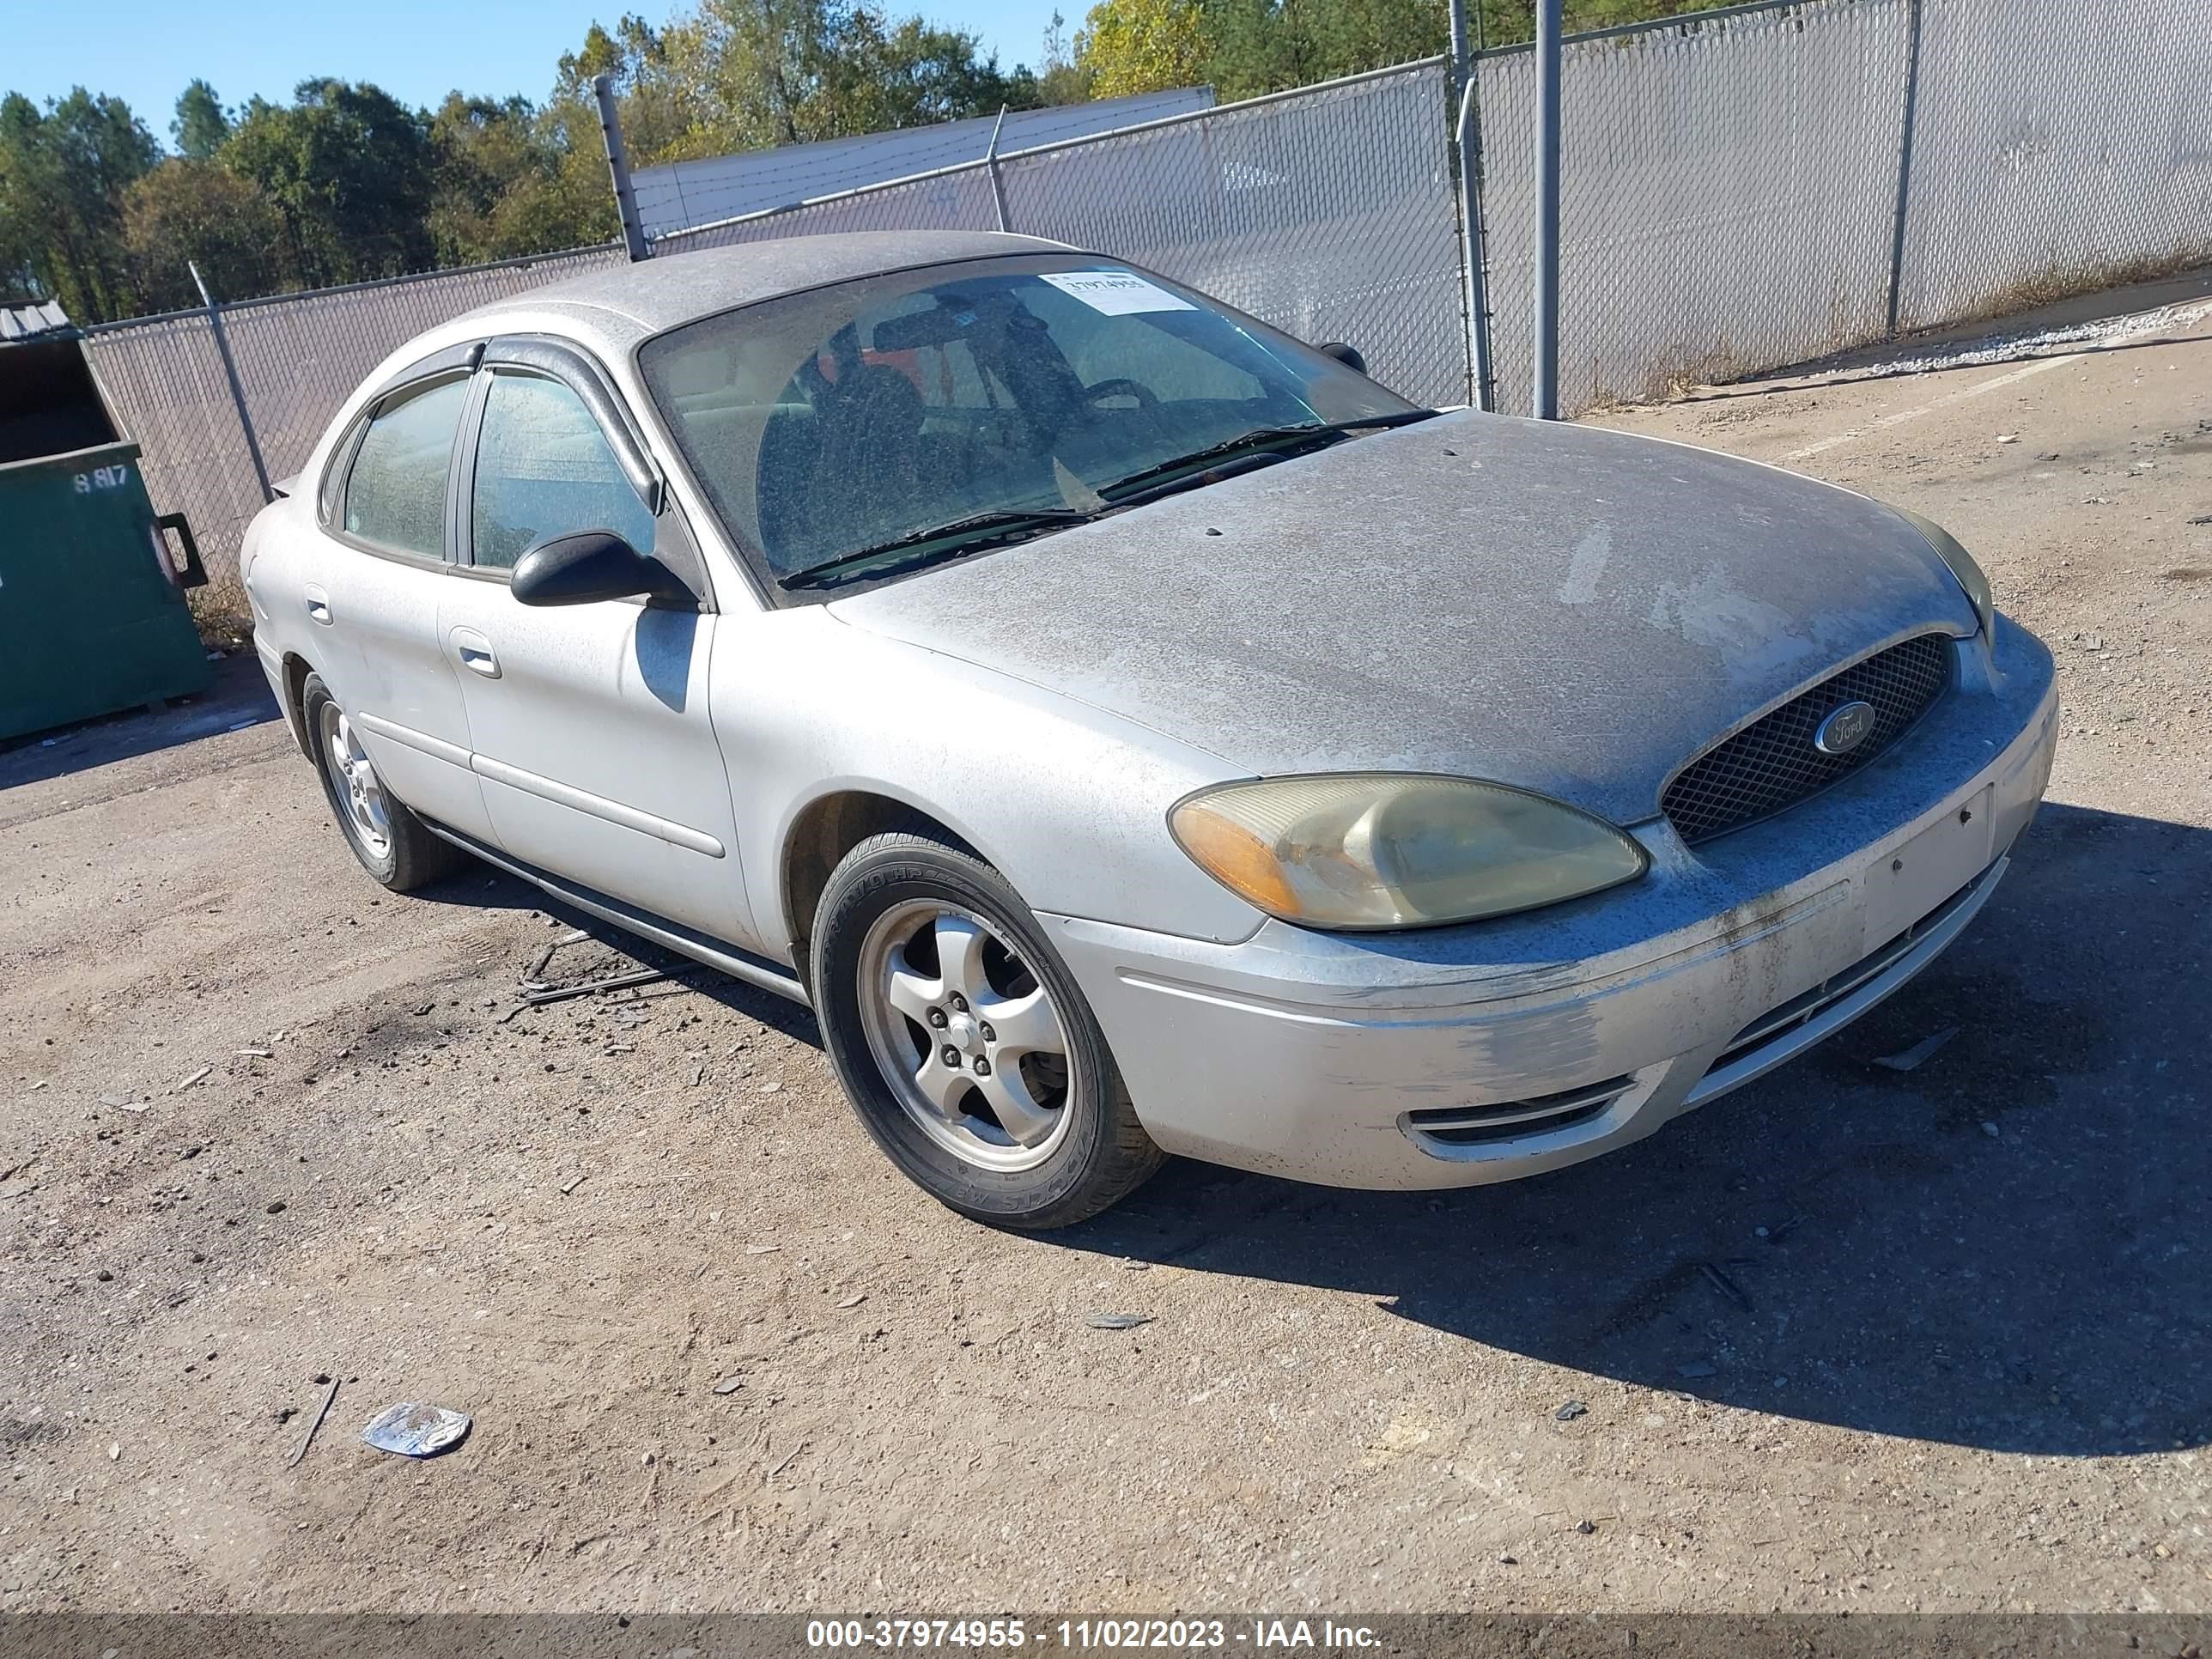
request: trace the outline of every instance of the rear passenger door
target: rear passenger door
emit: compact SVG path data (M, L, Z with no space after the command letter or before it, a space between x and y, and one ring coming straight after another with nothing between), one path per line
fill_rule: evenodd
M417 365L378 397L336 452L320 483L317 504L321 538L296 590L309 624L301 633L308 657L361 736L379 776L398 799L422 815L482 838L490 832L486 804L470 763L470 732L460 685L441 643L439 610L441 596L453 586L447 515L453 461L471 391L474 348L443 354Z
M456 482L455 522L464 563L441 605L440 629L449 665L462 684L475 758L496 846L525 862L722 941L756 944L737 858L731 792L707 707L708 667L716 620L702 563L678 508L664 502L657 470L607 376L578 350L548 340L495 340L485 354ZM587 530L611 530L670 568L691 589L691 604L629 600L553 607L521 605L508 591L512 568L528 549L548 538Z

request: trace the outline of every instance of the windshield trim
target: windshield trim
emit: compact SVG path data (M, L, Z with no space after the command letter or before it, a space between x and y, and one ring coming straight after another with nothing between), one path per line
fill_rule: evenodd
M647 360L654 348L684 330L805 295L917 272L979 272L1008 262L1066 261L1073 265L1105 264L1121 268L1204 305L1264 341L1281 341L1302 354L1320 355L1316 347L1201 289L1196 289L1133 260L1074 247L1042 247L1032 245L946 259L930 259L887 265L881 270L810 283L709 310L661 327L635 341L623 355L638 391L636 416L647 429L659 462L682 486L745 578L764 610L779 610L817 605L955 564L967 563L1033 538L1026 536L988 543L948 560L926 560L898 565L884 574L827 586L788 587L767 553L726 522L654 392ZM1440 412L1376 381L1382 394L1405 405L1402 414L1431 415ZM1106 504L1108 516L1142 508L1146 501ZM1284 458L1283 465L1308 458L1316 449ZM1085 526L1063 524L1051 531Z

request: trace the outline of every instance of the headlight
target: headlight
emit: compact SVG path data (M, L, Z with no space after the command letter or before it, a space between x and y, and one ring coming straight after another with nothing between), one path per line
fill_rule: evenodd
M1995 614L1991 586L1984 572L1960 544L1938 524L1914 512L1893 505L1892 508L1919 531L1960 583L1976 611L1984 637L1994 643Z
M1269 915L1316 928L1372 930L1454 923L1527 910L1601 890L1640 876L1650 862L1641 846L1620 830L1571 806L1506 786L1444 775L1351 773L1238 782L1200 789L1170 810L1170 828L1184 852L1210 874Z

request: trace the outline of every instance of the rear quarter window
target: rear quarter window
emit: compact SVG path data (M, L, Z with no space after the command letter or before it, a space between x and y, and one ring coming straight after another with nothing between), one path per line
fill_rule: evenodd
M456 429L467 396L468 381L465 376L402 394L373 417L361 438L343 487L342 524L346 534L376 547L434 560L443 558L447 486Z

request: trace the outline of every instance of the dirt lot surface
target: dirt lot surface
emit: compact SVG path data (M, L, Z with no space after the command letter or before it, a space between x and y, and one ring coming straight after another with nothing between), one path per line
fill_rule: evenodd
M0 757L0 1609L1243 1608L2142 1609L2212 1608L2212 1284L2203 1219L2212 1155L2212 315L2202 307L2042 348L2047 356L1908 375L1832 374L1720 390L1615 423L1806 469L1939 516L1986 561L2010 614L2054 643L2069 710L2050 805L1970 937L1917 983L1824 1049L1620 1156L1537 1181L1443 1197L1343 1194L1181 1164L1114 1215L1054 1238L1003 1237L942 1212L891 1172L846 1109L805 1013L709 975L505 1016L544 951L572 926L518 883L478 872L413 900L380 896L328 824L313 774L266 714L248 663L210 705L96 727ZM373 1412L419 1399L474 1414L461 1449L416 1465L361 1443ZM556 952L545 976L571 981L629 957L600 938ZM1948 1045L1911 1073L1870 1064L1955 1026ZM290 1468L329 1376L340 1383L327 1423Z

